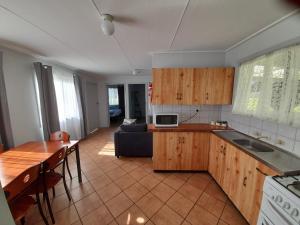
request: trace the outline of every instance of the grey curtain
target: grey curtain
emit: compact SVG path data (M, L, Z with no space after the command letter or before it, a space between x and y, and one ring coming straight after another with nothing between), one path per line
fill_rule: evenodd
M44 140L49 140L50 134L53 132L60 130L59 118L58 113L54 83L52 71L52 66L43 65L39 62L34 62L34 66L37 78L39 93L41 110L42 120L43 126Z
M8 107L6 91L3 69L3 54L4 53L0 52L0 143L3 143L5 150L14 146L14 143L10 119L9 109Z
M86 137L88 133L87 128L87 124L86 107L85 100L84 96L83 81L81 77L79 75L75 74L73 75L76 94L79 109L81 128L81 138L82 138Z

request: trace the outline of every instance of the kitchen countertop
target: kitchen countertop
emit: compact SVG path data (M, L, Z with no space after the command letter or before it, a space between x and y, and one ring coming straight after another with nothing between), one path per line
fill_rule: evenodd
M214 130L232 130L231 128L221 127L223 126L218 126L207 124L202 124L198 123L200 124L181 124L176 127L155 127L155 125L153 124L149 124L148 126L148 130L151 132L210 132Z
M255 138L249 136L234 130L228 131L230 130L224 131L218 131L214 130L213 133L226 141L240 149L251 156L265 164L276 171L282 175L296 175L300 174L300 158L284 150L272 145L265 142L260 142L275 150L272 152L258 152L252 151L243 146L239 145L232 140L237 139L244 139L242 138L256 140Z

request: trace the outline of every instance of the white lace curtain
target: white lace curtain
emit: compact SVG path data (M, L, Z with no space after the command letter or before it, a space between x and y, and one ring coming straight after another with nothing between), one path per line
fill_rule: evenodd
M300 45L294 46L278 50L270 54L264 55L244 63L240 66L239 73L236 95L233 106L233 113L253 116L261 119L265 119L287 124L296 127L300 127Z
M59 117L60 126L61 130L66 131L69 133L72 139L80 139L81 135L80 115L77 101L74 82L72 73L66 72L55 68L53 72L55 89L56 94L58 111Z

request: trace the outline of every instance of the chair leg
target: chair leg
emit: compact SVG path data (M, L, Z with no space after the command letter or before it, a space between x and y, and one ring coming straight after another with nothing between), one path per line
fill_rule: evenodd
M36 198L38 206L39 211L42 218L45 224L45 225L49 225L49 224L45 216L42 208L39 194L37 192L36 197Z
M66 183L65 174L65 162L67 161L64 161L63 164L63 172L62 170L63 181L64 187L69 200L70 202L71 200L71 196L68 188Z
M55 221L51 206L48 194L48 192L45 192L45 196L48 209L48 210L50 214L51 219L53 224L55 224Z
M68 173L70 177L70 179L72 179L72 175L70 170L68 160L68 156L66 156L66 159L65 157L67 167Z
M54 198L56 194L55 193L55 187L52 188L53 198Z

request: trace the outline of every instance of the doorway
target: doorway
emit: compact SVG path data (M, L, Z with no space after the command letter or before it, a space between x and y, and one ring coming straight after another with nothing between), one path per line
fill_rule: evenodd
M98 94L98 90L97 83L90 82L86 82L86 101L87 107L86 105L87 112L87 116L88 120L87 123L88 129L88 133L92 133L93 132L97 129L99 128L99 109Z
M119 126L123 121L125 117L125 102L124 85L109 85L107 86L108 94L109 112L110 126Z
M130 118L135 119L136 119L137 123L145 123L146 121L146 107L145 84L128 84L129 105L129 114Z

